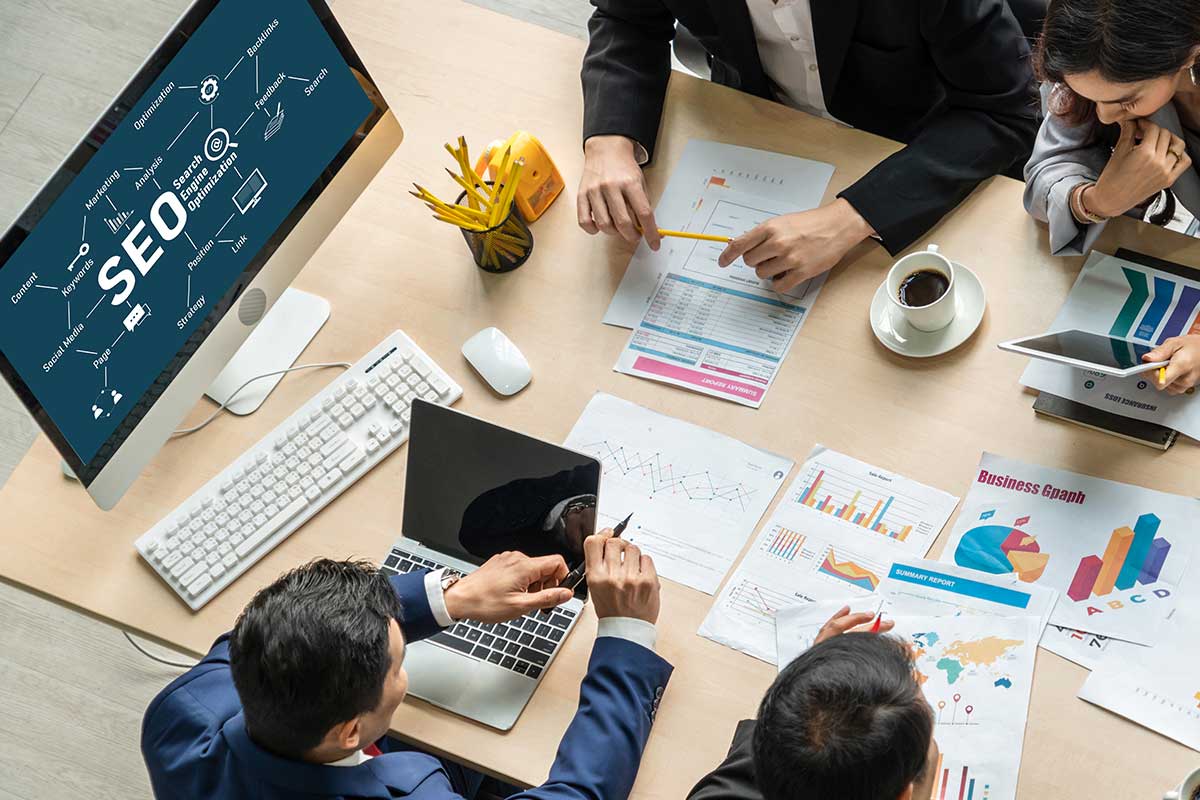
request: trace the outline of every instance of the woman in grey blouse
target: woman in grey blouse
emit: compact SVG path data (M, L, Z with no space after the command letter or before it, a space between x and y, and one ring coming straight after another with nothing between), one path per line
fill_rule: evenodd
M1195 232L1200 214L1200 180L1189 153L1200 154L1200 1L1188 0L1051 0L1035 55L1035 68L1043 81L1042 94L1045 116L1026 170L1025 206L1031 215L1049 225L1051 251L1057 255L1079 255L1089 251L1109 218L1126 214ZM1200 381L1200 336L1185 336L1167 340L1147 356L1147 360L1172 360L1160 388L1178 395Z

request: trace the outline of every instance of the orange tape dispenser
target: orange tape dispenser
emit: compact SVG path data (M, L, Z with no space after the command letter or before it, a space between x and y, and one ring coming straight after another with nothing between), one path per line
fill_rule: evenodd
M480 177L495 180L505 151L511 149L511 160L522 158L525 164L515 196L515 201L525 221L531 223L540 217L564 189L564 181L548 153L537 138L527 131L519 130L507 139L493 141L484 151L475 165L475 171Z

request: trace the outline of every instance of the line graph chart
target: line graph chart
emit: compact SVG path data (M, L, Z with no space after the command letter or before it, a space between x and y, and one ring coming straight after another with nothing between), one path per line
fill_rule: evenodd
M600 392L593 397L565 442L568 447L596 458L603 466L597 518L605 525L633 513L634 518L625 536L653 558L659 575L711 594L715 592L793 465L791 461L704 428L653 411Z
M620 443L603 440L582 445L581 449L597 458L607 474L613 472L644 487L650 500L662 495L700 502L721 502L736 503L741 510L748 508L757 490L739 481L733 481L714 475L707 469L691 469L677 465L658 451L652 452L628 448Z

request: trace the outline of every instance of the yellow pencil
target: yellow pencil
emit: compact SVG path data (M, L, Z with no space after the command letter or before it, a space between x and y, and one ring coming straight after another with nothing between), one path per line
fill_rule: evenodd
M658 228L658 235L665 237L671 237L725 243L732 241L732 237L696 233Z
M1159 385L1163 385L1165 380L1166 367L1160 367L1158 370L1158 381Z

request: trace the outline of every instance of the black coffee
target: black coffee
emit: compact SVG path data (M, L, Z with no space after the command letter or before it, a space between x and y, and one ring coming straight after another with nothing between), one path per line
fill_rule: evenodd
M904 305L911 307L927 306L935 302L947 292L951 281L944 274L935 270L921 270L908 275L901 281L898 292L898 299Z

